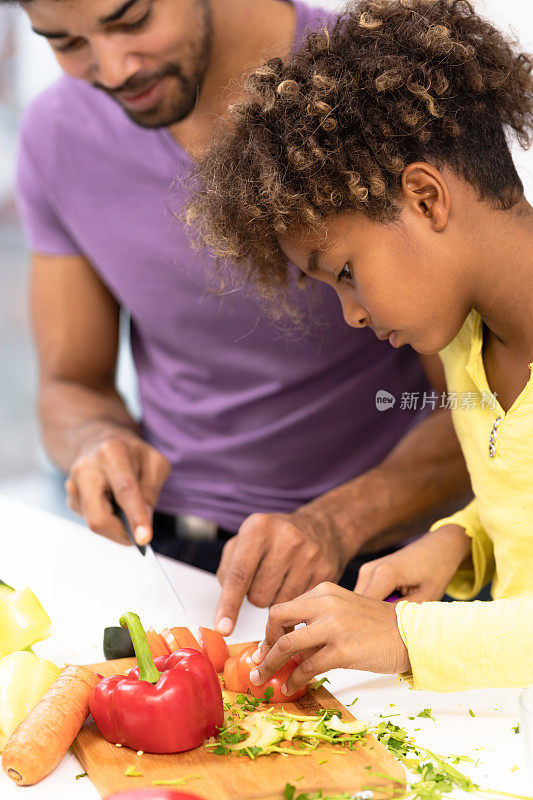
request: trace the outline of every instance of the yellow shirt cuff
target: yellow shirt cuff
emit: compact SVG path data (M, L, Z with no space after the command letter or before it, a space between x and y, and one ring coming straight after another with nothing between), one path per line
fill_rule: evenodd
M447 594L458 600L469 600L475 598L484 586L492 580L495 569L493 546L492 542L485 531L478 515L476 502L474 499L469 505L452 515L433 524L430 530L433 531L445 525L452 524L462 526L465 530L467 536L472 540L471 555L473 568L458 570L447 588Z

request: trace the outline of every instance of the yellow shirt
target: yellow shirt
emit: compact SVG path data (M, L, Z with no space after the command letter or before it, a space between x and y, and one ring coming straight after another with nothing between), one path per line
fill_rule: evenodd
M472 541L473 570L458 571L447 590L454 599L465 600L475 597L483 586L492 581L493 602L453 603L430 602L419 604L402 601L397 605L397 616L401 635L409 651L412 673L404 676L417 689L452 691L483 687L513 687L533 684L533 364L529 365L532 372L526 385L509 410L505 413L489 389L482 358L483 328L479 314L472 310L456 339L440 353L445 369L453 420L470 475L475 498L466 508L432 526L432 530L448 523L462 524Z

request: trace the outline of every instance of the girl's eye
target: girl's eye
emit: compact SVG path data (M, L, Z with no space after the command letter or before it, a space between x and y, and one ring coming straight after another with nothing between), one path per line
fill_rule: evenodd
M341 282L343 280L351 280L353 276L352 277L351 265L347 262L343 267L339 274L338 273L337 282Z

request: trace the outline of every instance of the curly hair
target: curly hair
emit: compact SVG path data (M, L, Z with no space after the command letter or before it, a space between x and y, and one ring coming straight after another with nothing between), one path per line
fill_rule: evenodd
M195 197L187 209L186 221L195 228L199 242L211 248L218 258L239 264L264 298L279 296L287 285L287 261L276 238L290 231L313 228L330 215L351 209L381 222L397 218L402 171L410 163L421 161L448 166L477 189L480 198L503 210L511 207L523 196L523 187L514 166L505 134L513 131L523 148L529 147L533 123L533 61L495 27L476 13L468 0L359 0L350 4L331 29L308 34L299 51L286 61L276 58L254 70L245 82L243 99L230 108L230 123L221 128L194 174Z

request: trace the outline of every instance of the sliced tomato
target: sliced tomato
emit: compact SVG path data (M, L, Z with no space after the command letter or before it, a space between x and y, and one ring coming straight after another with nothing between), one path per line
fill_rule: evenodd
M238 654L237 659L237 667L239 682L244 688L239 691L246 691L246 689L250 684L249 676L251 671L257 666L252 660L252 655L257 649L256 645L252 644L247 647Z
M202 650L198 642L191 632L187 627L175 627L165 629L160 633L169 648L170 652L180 649L189 648L202 652Z
M259 686L254 685L248 682L248 688L253 695L257 698L263 697L267 688L271 688L275 691L273 695L269 700L270 703L276 703L291 702L299 699L308 693L308 685L303 686L290 695L286 695L281 692L281 688L298 665L293 659L289 659L272 677L270 680Z
M307 693L308 689L307 685L299 689L291 695L287 696L281 692L281 688L291 674L298 665L293 659L289 659L284 666L275 673L270 680L259 686L252 685L249 677L250 673L256 666L251 657L257 648L257 645L250 645L241 652L236 658L237 683L241 687L237 691L246 692L248 689L255 698L262 698L268 688L272 688L275 692L268 702L273 703L291 702L302 697Z
M259 641L250 641L248 642L228 645L228 651L231 656L237 656L244 650L254 645L256 650L259 645Z
M227 644L223 636L216 631L203 627L199 627L199 641L202 651L212 663L217 673L222 672L226 661L229 656Z
M240 693L246 691L246 685L241 683L238 673L237 666L237 656L231 656L226 659L224 666L223 676L225 685L228 691Z
M153 628L149 628L146 632L146 635L152 658L169 655L170 650L166 642L162 636L156 632Z
M179 644L174 634L172 629L167 628L162 630L160 634L170 650L170 652L180 649Z

